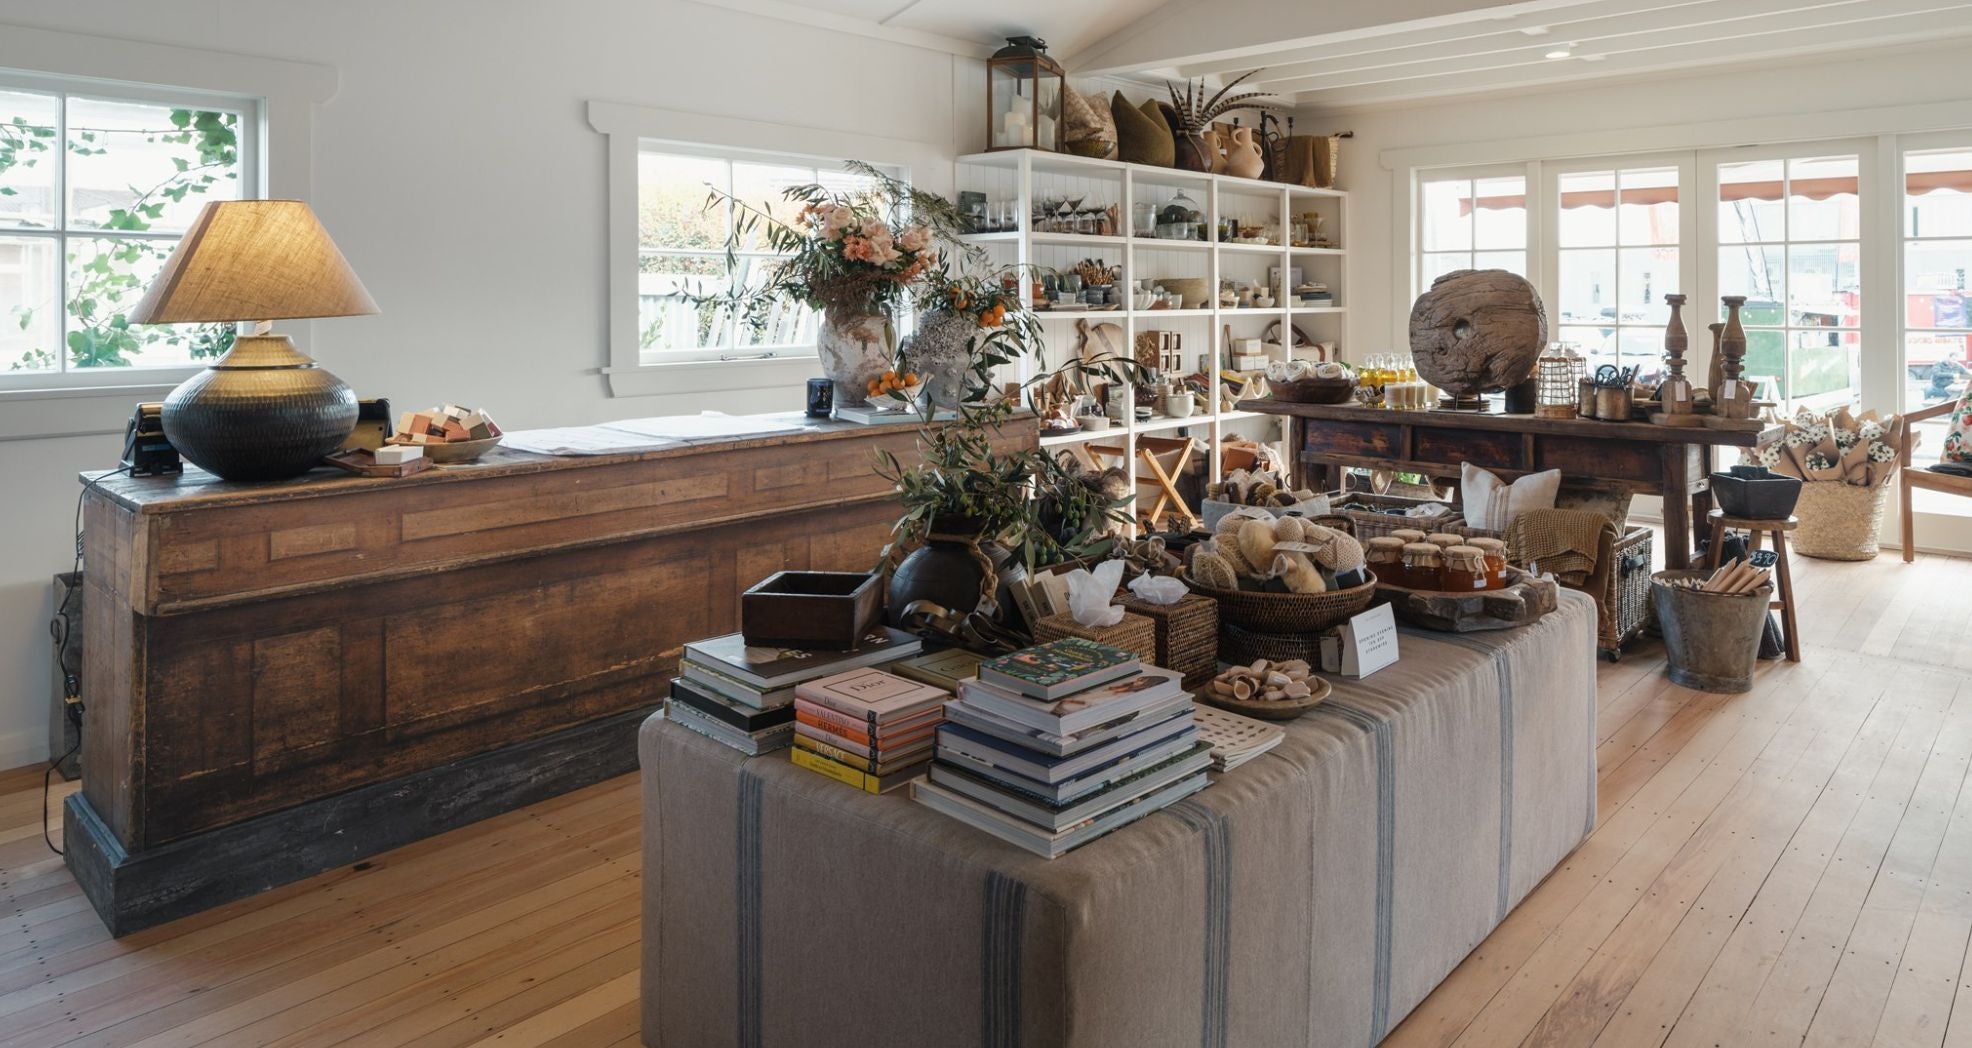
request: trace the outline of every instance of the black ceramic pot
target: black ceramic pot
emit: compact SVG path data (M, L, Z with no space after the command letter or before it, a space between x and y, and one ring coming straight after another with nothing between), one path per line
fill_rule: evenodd
M906 610L913 602L922 600L960 616L976 610L993 561L981 548L978 522L936 520L924 544L905 557L892 572L887 589L885 619L892 627L901 627Z
M353 430L358 414L357 398L349 386L295 349L286 336L240 336L227 354L174 389L163 403L161 421L167 438L186 460L229 481L268 481L301 475L341 448Z
M1712 494L1718 506L1726 515L1743 519L1762 520L1782 520L1791 515L1801 493L1802 481L1798 478L1774 473L1758 465L1736 465L1725 471L1711 473L1710 480Z

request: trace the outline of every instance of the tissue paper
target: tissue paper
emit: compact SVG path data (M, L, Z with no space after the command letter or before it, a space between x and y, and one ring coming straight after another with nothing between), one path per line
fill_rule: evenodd
M1124 607L1110 603L1120 583L1124 564L1119 560L1109 560L1099 565L1093 572L1079 568L1070 572L1064 577L1067 588L1071 615L1078 624L1088 628L1101 628L1115 625L1120 622L1125 612Z
M1155 576L1147 574L1138 577L1127 584L1130 591L1146 603L1157 605L1169 605L1177 603L1188 593L1188 588L1180 579L1166 576Z

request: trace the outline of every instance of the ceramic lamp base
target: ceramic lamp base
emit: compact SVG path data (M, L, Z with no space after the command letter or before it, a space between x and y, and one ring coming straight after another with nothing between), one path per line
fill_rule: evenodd
M240 481L278 480L302 474L339 449L354 429L359 408L351 387L297 350L286 335L241 335L227 354L177 387L164 401L161 418L166 437L188 461L225 479Z

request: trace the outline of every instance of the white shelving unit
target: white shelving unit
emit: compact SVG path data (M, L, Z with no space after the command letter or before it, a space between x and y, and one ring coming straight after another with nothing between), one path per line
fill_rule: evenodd
M1282 323L1281 344L1291 348L1296 325L1317 342L1334 342L1342 359L1348 359L1348 246L1351 235L1347 193L1023 149L964 155L956 161L955 188L984 194L990 205L1014 204L1023 229L972 235L967 240L986 249L996 263L1066 270L1083 257L1121 265L1125 287L1140 279L1205 278L1211 308L1143 311L1128 309L1040 313L1049 365L1057 364L1078 348L1076 321L1116 323L1123 328L1125 347L1133 347L1140 331L1175 331L1182 337L1189 371L1209 352L1213 374L1230 360L1226 338L1259 338L1272 322ZM1137 201L1163 208L1181 190L1205 214L1208 230L1216 230L1222 216L1276 228L1284 239L1293 216L1317 211L1323 218L1323 235L1341 247L1315 248L1033 232L1030 225L1036 198L1082 195L1084 203L1118 204L1126 234ZM1222 409L1215 395L1209 410L1183 419L1160 416L1139 424L1129 412L1121 427L1041 438L1044 447L1063 447L1091 441L1122 446L1134 482L1139 476L1137 437L1189 435L1204 440L1210 479L1219 480L1220 444L1233 434L1277 443L1281 420L1274 416ZM1283 274L1275 308L1217 308L1217 290L1223 279L1267 284L1275 267ZM1335 304L1309 308L1286 304L1295 268L1305 278L1328 284ZM1022 303L1032 307L1032 282L1022 282Z

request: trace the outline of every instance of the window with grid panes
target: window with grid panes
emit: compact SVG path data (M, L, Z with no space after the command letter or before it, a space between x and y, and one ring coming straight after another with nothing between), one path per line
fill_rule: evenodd
M1571 345L1587 359L1591 373L1599 366L1637 367L1639 375L1654 382L1661 372L1664 331L1670 312L1663 295L1682 291L1680 276L1679 177L1676 167L1642 167L1561 173L1556 178L1554 279L1559 301L1550 305L1551 337Z
M1503 269L1525 276L1527 272L1526 178L1522 176L1474 177L1445 172L1420 175L1417 212L1417 238L1412 256L1417 260L1417 291L1427 290L1438 276L1461 269Z

